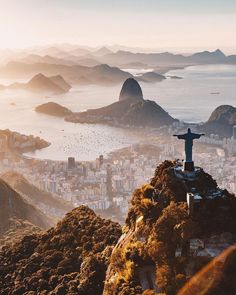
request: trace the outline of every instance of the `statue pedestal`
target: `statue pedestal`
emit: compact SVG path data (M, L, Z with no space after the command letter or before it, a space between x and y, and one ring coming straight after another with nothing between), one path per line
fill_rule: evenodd
M179 166L174 167L174 173L177 178L187 180L196 180L194 179L198 178L199 175L201 171L202 170L198 167L194 167L194 171L184 170L184 166L177 165Z
M184 161L184 163L183 170L186 171L192 172L195 171L194 164L194 162L193 161L189 162Z

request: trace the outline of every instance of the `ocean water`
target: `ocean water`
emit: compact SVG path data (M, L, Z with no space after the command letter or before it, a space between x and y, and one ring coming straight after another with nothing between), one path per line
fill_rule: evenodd
M70 92L63 95L55 96L46 96L22 91L10 90L0 91L0 100L1 104L0 113L0 129L4 129L8 128L26 134L31 134L39 136L51 142L51 146L45 149L27 155L43 159L62 160L66 160L70 156L74 156L78 160L93 160L100 154L106 154L114 150L128 145L138 140L137 136L133 132L108 126L95 124L91 125L85 124L77 124L66 122L62 119L36 113L33 109L38 105L50 101L54 101L67 107L74 111L80 111L92 108L102 107L118 100L120 90L122 85L108 87L94 86L78 86L73 88ZM213 110L218 106L222 104L228 104L236 106L236 66L226 65L211 65L207 66L195 66L186 68L182 70L176 70L168 72L165 76L178 76L184 79L171 79L169 78L162 82L156 83L140 83L142 88L145 99L149 99L154 100L170 113L173 117L189 122L199 122L207 120ZM0 80L0 84L9 84L17 81ZM133 74L139 74L140 70L131 69Z

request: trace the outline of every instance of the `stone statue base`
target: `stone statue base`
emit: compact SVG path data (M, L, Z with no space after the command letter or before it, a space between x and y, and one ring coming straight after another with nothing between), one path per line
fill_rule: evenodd
M183 170L186 171L192 172L196 169L194 167L194 162L193 161L189 162L184 161L184 163Z
M199 175L201 173L201 169L202 168L196 167L195 166L193 171L185 170L184 171L184 166L177 165L179 166L174 167L174 173L177 178L187 180L193 180L197 179Z

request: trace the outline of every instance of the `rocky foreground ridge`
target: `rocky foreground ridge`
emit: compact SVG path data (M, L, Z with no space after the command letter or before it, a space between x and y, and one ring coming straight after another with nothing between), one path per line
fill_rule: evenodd
M108 220L105 220L95 215L93 211L83 206L73 210L55 227L41 234L36 234L24 237L21 241L9 247L4 247L0 255L0 295L10 294L14 295L23 294L82 294L87 295L102 294L105 276L105 274L112 248L116 243L121 234L121 229L118 224Z
M170 295L177 294L179 289L200 269L209 262L223 250L236 242L236 198L227 192L218 188L216 183L211 176L199 168L196 177L189 176L185 178L178 168L179 164L175 162L164 161L157 169L151 182L136 190L132 197L131 204L123 234L112 253L111 260L107 273L105 288L102 295L128 295L147 294L152 295L162 293ZM186 199L187 192L194 192L196 199L194 214L190 214ZM201 294L212 294L208 289Z
M74 209L61 221L57 225L46 232L25 236L22 240L3 249L0 253L0 295L34 294L107 295L153 295L158 294L175 295L199 270L210 262L225 249L236 243L236 198L227 191L219 189L212 177L200 168L196 168L196 173L185 174L181 172L181 163L166 161L157 167L154 177L149 184L145 184L134 192L125 225L122 230L119 224L98 217L93 211L84 206ZM234 272L234 268L227 268L227 277L222 280L225 285L235 281L231 279ZM202 294L215 295L224 294L218 292L212 293L213 288L210 283ZM188 193L194 195L194 209L186 202ZM209 278L213 281L216 271Z

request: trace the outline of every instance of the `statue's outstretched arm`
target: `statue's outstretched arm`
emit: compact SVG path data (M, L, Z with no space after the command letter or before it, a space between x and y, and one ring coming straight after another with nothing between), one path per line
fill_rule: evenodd
M194 139L199 139L200 137L206 135L202 133L203 134L197 134L193 133Z
M186 135L185 134L181 135L172 135L178 138L179 139L186 139Z

